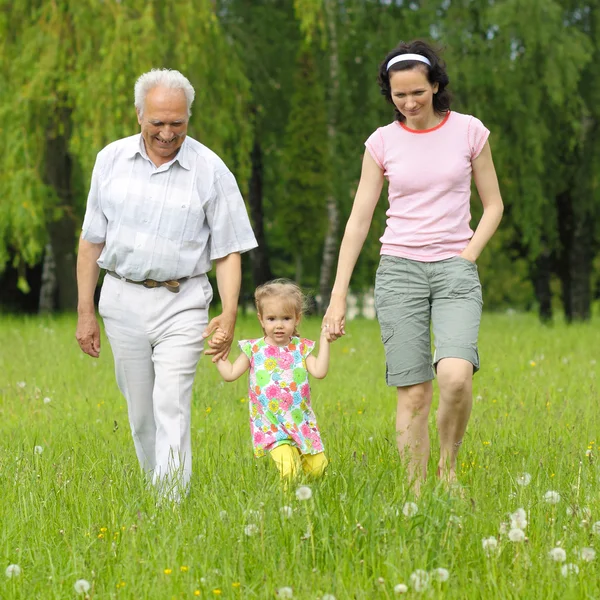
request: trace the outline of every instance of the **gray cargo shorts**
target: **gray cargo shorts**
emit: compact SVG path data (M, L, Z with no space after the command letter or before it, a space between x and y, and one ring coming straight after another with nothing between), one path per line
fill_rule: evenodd
M376 274L375 291L375 306L386 357L386 379L388 385L398 387L410 386L431 380L435 377L434 368L442 358L459 358L472 362L475 372L480 368L477 343L483 303L481 287L476 264L458 256L435 262L422 262L383 254ZM432 360L430 323L433 330L435 353Z

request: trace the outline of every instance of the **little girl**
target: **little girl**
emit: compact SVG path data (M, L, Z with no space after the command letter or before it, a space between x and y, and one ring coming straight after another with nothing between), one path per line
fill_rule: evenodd
M306 475L320 476L328 464L314 413L311 406L308 374L319 379L326 377L329 363L329 345L323 329L321 333L321 347L318 357L311 355L316 342L299 337L297 327L302 317L304 297L299 287L290 281L279 279L260 285L254 294L258 318L265 337L240 341L239 345L242 352L233 364L227 359L216 361L217 368L225 381L234 381L250 368L249 387L250 424L255 456L260 457L268 453L278 466L282 480L298 475L300 466ZM220 335L217 330L215 340Z

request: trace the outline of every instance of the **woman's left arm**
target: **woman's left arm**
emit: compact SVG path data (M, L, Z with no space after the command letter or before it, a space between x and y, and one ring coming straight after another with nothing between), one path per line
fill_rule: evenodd
M469 243L461 255L472 262L475 262L497 229L501 220L503 212L503 202L501 196L497 177L488 140L482 150L472 164L473 175L483 207L483 215Z

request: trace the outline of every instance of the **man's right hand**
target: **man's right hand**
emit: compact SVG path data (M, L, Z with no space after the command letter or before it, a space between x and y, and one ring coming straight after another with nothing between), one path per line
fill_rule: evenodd
M76 331L76 338L83 352L94 358L98 358L100 353L100 328L95 314L78 315L78 319Z

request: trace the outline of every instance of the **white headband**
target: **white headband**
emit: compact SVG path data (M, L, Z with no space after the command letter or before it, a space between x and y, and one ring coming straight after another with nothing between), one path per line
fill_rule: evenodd
M426 64L431 67L431 63L429 59L419 54L412 54L409 53L405 54L401 54L393 58L388 62L387 67L388 72L390 67L399 62L412 60L413 61L417 61L422 62Z

